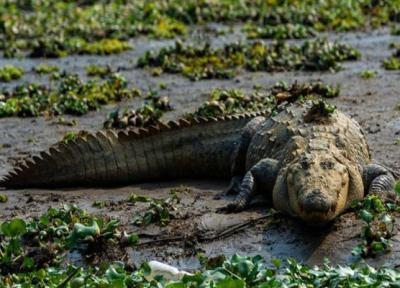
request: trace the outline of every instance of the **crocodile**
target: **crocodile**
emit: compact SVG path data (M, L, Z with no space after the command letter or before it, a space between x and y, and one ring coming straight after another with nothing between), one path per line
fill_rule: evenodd
M232 179L225 193L237 195L223 210L230 213L247 209L255 195L262 195L266 203L275 209L316 225L328 223L343 212L353 200L361 199L368 193L375 193L389 199L395 197L394 186L397 175L392 170L372 161L365 135L357 122L336 109L325 114L314 101L298 101L293 103L280 105L274 115L261 112L206 118L182 119L145 128L118 131L112 130L102 130L94 134L89 133L65 143L61 142L20 164L0 181L0 187L13 188L37 187L44 188L75 186L90 186L121 185L148 181L184 178L209 178Z

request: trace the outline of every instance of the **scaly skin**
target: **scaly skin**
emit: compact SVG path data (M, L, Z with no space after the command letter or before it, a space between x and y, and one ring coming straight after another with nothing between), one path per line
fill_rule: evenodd
M364 133L357 122L338 111L334 111L331 115L325 116L310 114L314 107L313 102L291 104L277 115L268 119L261 117L256 118L245 127L242 135L241 144L236 149L236 156L233 162L232 171L233 176L229 192L238 194L236 200L225 208L229 211L238 211L246 208L255 194L261 193L269 199L275 209L300 218L311 224L319 225L328 222L344 211L353 200L362 199L366 193L375 193L382 194L386 197L394 197L394 174L382 165L372 164Z
M76 139L66 144L60 143L30 160L20 165L0 182L0 187L16 188L37 187L92 186L111 185L187 177L206 178L213 177L222 178L233 177L227 192L238 193L235 201L227 206L224 210L239 211L247 208L255 194L263 194L274 208L316 225L328 222L344 211L353 200L360 199L367 193L378 193L388 196L393 195L394 174L383 166L372 163L364 134L356 122L337 110L328 115L319 115L312 102L302 103L298 102L285 107L278 115L268 118L261 113L257 113L187 121L171 122L147 129L116 132L108 130Z

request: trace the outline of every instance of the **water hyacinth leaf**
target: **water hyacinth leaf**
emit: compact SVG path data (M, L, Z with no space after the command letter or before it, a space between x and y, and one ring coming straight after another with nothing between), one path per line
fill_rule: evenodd
M29 257L24 257L23 263L22 266L23 268L28 270L34 267L35 263L33 259Z
M280 268L281 264L281 260L276 258L275 258L271 260L271 263L278 269Z
M398 195L400 196L400 181L398 181L395 186L395 190Z
M175 283L171 283L166 285L165 288L184 288L188 287L183 283L179 282Z
M375 211L379 213L384 212L385 210L384 204L383 204L382 200L378 197L377 196L372 198L372 206Z
M369 223L374 219L373 215L368 211L364 209L362 209L359 213L361 219L366 222Z
M76 277L72 279L69 284L71 288L75 288L86 287L84 286L85 284L85 278L83 277Z
M1 226L1 230L3 234L10 237L14 237L21 236L26 233L26 224L24 220L20 219L13 219L13 220L6 222L4 222Z
M5 194L0 194L0 203L4 203L8 201L8 196Z
M371 244L371 248L374 253L377 253L383 251L385 248L383 244L383 243L375 241L374 240Z
M215 287L218 288L243 288L245 287L245 283L243 280L239 279L234 279L229 277L219 282L218 283Z
M136 244L139 240L139 236L137 234L133 233L134 234L127 235L128 244L131 245L132 245Z

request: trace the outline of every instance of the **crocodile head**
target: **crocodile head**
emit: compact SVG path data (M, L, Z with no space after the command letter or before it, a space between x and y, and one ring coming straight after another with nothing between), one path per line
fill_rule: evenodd
M326 151L314 151L314 152L302 154L298 159L290 164L286 171L286 176L288 203L290 211L288 211L312 225L322 225L332 220L345 209L348 196L350 177L347 166L331 154Z

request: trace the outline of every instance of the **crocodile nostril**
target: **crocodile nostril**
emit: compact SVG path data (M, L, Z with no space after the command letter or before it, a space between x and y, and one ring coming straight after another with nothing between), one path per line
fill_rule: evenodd
M321 190L317 188L313 190L312 189L312 194L321 194Z
M305 212L310 212L308 213L315 212L322 212L326 213L330 211L334 205L330 199L328 199L321 194L319 189L315 189L319 191L316 194L314 189L309 195L304 198L302 205L301 205Z

